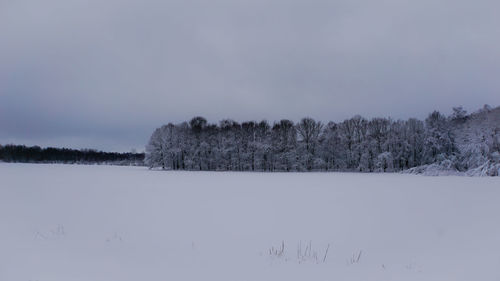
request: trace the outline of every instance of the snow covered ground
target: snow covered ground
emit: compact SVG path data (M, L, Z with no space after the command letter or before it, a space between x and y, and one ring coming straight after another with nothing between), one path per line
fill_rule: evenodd
M395 174L313 173L166 172L148 170L142 167L11 164L0 163L0 281L75 281L202 280L416 280L500 280L500 178L435 177Z

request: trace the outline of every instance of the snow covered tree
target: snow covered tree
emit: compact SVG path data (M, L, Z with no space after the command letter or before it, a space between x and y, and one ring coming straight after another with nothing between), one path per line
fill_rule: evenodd
M274 124L272 130L272 142L273 152L272 156L273 162L273 170L287 171L296 170L297 161L296 148L297 133L293 122L289 120L284 119L279 122Z
M329 122L326 126L323 132L323 141L321 144L321 153L323 160L326 164L327 170L347 170L347 149L346 144L343 140L340 128L340 126L334 122Z
M299 136L298 143L298 151L297 151L300 156L301 166L307 170L312 170L315 163L322 163L315 160L319 159L318 155L316 154L323 126L322 122L317 122L311 118L304 118L297 124L296 128Z
M467 111L461 106L457 107L453 107L453 111L451 116L450 117L452 121L459 122L464 122L466 119L467 115Z
M451 133L450 127L447 121L446 117L437 111L435 111L429 115L425 121L426 127L424 158L424 163L434 163L448 158L454 152L454 148L453 137Z
M444 169L451 168L464 171L476 167L485 166L487 171L496 169L497 161L500 156L500 128L497 124L500 119L500 108L494 109L487 106L481 110L468 116L462 107L455 107L449 119L437 111L432 113L423 121L412 118L405 121L386 118L375 118L368 120L358 115L339 123L330 122L325 126L320 122L308 117L302 119L296 124L286 118L270 126L266 120L260 122L250 121L239 123L230 119L221 120L218 125L208 123L204 117L194 117L190 121L174 125L170 123L155 130L151 136L146 147L145 162L150 168L159 167L163 169L198 170L267 171L309 171L314 170L380 172L397 171L428 164L439 164ZM455 134L462 131L467 131L459 136L459 143Z
M393 164L394 162L393 157L391 153L386 151L378 155L377 158L376 163L377 171L384 172L392 172L393 170Z
M174 168L175 155L176 153L174 145L174 140L177 136L174 125L170 123L161 127L156 129L153 133L146 147L145 163L151 168L157 167L161 167L163 169Z

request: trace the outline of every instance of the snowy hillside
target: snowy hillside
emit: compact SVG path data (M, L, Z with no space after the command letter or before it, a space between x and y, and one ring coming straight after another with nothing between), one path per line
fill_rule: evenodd
M500 190L500 177L427 177L397 174L320 173L170 172L150 171L142 167L11 164L0 163L0 281L90 281L185 280L345 280L420 280L487 281L500 279L500 226L498 222Z

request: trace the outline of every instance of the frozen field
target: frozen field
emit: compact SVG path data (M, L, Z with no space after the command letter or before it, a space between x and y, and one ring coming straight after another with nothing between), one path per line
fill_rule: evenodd
M201 280L227 281L250 280L440 280L500 280L500 178L432 177L392 174L306 173L167 172L153 171L138 167L8 164L0 164L0 281L76 281Z

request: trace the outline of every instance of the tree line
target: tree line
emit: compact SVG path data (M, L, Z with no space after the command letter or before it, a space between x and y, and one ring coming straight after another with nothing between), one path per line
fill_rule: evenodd
M285 119L271 124L266 121L249 121L240 123L229 119L223 120L216 124L210 124L204 117L194 117L190 121L177 124L170 123L154 130L146 147L145 163L151 168L159 167L163 169L182 170L257 171L350 171L371 172L375 171L386 172L399 171L418 166L448 160L459 170L467 169L466 164L456 146L452 130L453 124L466 121L467 116L462 107L454 108L453 114L448 117L435 110L423 121L413 118L406 120L395 120L388 118L375 118L368 120L358 115L339 123L333 122L323 123L307 117L302 119L297 123Z
M38 146L33 146L29 147L22 145L16 145L10 144L4 146L0 145L0 160L6 162L40 163L77 163L84 164L103 163L123 165L143 165L144 153L128 153L106 152L89 149L77 150L73 149L48 147L49 148L42 148Z

